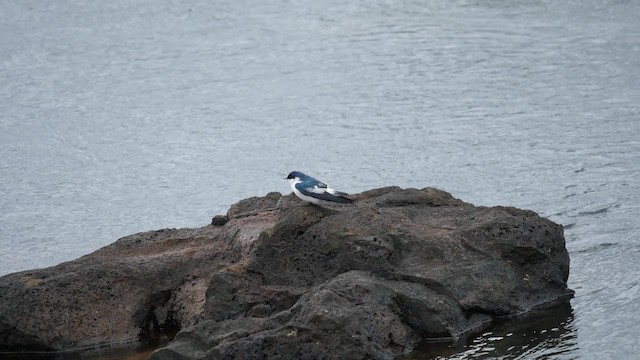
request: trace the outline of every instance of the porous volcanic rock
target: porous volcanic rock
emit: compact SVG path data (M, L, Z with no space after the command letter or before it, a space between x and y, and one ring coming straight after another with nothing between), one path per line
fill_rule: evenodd
M569 300L573 293L567 286L569 263L562 227L529 211L506 207L477 207L456 199L444 191L428 188L420 190L389 187L369 191L353 196L354 204L317 206L303 203L296 198L275 193L243 200L231 207L225 217L217 217L212 224L198 229L168 229L131 235L84 257L49 268L15 273L0 278L0 350L67 350L81 348L137 346L166 336L174 340L151 355L151 359L347 359L390 359L409 352L426 338L454 339L482 328L498 317L525 314L533 309Z

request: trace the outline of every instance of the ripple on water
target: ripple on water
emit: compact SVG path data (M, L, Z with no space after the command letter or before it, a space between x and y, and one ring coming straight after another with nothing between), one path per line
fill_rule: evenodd
M551 357L555 359L571 358L571 354L577 347L577 332L574 323L573 312L569 304L562 304L550 309L535 311L525 317L501 321L490 327L482 334L453 344L424 343L412 354L406 357L405 360L439 359L466 359L470 358L479 359L512 358L544 358Z
M577 315L576 323L580 333L581 344L579 353L591 358L620 358L615 354L637 354L639 349L636 341L620 341L620 339L630 339L632 331L640 319L640 304L637 300L640 295L640 283L637 278L638 264L637 260L640 255L640 248L637 244L637 239L621 239L616 242L601 242L572 252L571 263L572 267L568 285L576 291L572 306ZM618 343L617 347L611 347L606 344Z
M620 207L620 204L614 204L610 205L598 208L592 210L588 210L579 212L575 215L576 217L589 216L603 214L607 212L611 209Z
M605 249L618 245L618 243L612 242L604 242L606 243L601 243L593 245L583 249L573 251L574 254L588 254L592 253L599 252L604 249Z

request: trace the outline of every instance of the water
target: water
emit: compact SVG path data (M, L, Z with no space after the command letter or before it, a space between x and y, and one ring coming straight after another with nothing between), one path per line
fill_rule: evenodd
M461 199L480 205L509 205L531 209L563 225L571 258L570 287L577 291L570 310L551 324L533 321L530 326L506 324L448 350L449 358L465 357L618 359L636 356L640 348L640 183L640 2L618 0L548 1L369 1L365 2L205 1L186 3L163 0L111 2L41 1L0 2L0 274L52 265L82 256L130 233L167 227L199 227L240 199L273 191L289 192L284 176L292 170L304 171L348 192L388 185L443 188ZM530 334L561 333L550 342Z

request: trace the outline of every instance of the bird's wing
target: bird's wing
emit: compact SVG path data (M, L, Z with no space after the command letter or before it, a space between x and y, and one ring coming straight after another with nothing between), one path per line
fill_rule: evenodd
M309 193L317 195L321 194L325 194L327 192L327 188L326 185L321 183L310 182L306 181L308 182L301 182L295 185L298 190L304 193ZM323 188L321 185L325 185Z
M317 194L322 194L328 192L330 193L329 189L326 184L322 183L318 184L316 184L312 186L308 186L307 185L306 190Z
M306 176L306 178L301 182L306 185L304 186L311 187L326 188L329 186L328 185L310 176Z
M316 194L324 194L326 193L337 196L345 196L349 194L342 192L329 188L327 184L309 176L305 180L300 183L298 189L302 191L302 189L309 192Z
M345 195L345 193L338 192L332 189L320 187L316 184L312 186L306 185L303 183L299 183L295 185L296 189L300 191L304 195L323 200L335 202L349 203L353 200L342 197Z
M298 188L300 191L300 187L305 189L306 191L311 192L317 194L322 194L328 191L328 185L314 178L307 176L299 185L301 186Z
M350 194L343 192L328 188L327 187L326 191L331 194L333 195L340 196L346 196Z

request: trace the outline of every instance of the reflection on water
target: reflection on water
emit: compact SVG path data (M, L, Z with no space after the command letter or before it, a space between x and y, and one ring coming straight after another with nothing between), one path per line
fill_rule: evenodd
M424 343L413 353L402 360L451 359L523 359L532 357L539 358L550 358L554 359L575 358L573 351L577 349L577 335L572 310L570 304L563 304L550 309L536 311L526 317L499 321L484 331L481 335L469 338L453 344L443 343Z

